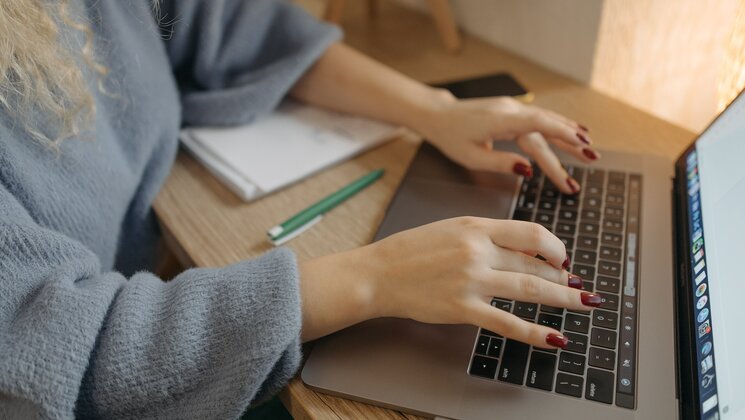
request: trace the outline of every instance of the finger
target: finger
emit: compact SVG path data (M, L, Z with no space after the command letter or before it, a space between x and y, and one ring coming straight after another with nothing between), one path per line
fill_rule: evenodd
M518 153L499 151L476 146L477 147L470 147L466 155L466 166L470 169L504 173L512 173L528 177L532 177L532 169L530 161L526 158Z
M512 113L507 117L512 126L521 134L532 132L538 132L546 136L557 138L569 144L579 146L589 144L586 138L583 134L579 133L577 129L571 125L564 123L562 120L555 118L543 110L539 108L531 106L526 106L519 112Z
M543 348L562 348L566 347L568 340L556 330L545 326L525 321L510 313L493 307L486 303L479 301L473 310L473 319L472 323L481 327L495 332L508 338Z
M555 186L563 193L568 194L575 194L579 192L581 187L578 182L571 177L566 171L557 157L541 134L537 133L531 133L518 137L517 142L518 146L534 159L538 165Z
M596 161L601 158L601 154L593 148L587 146L579 147L569 145L561 141L558 141L554 138L547 138L546 140L556 147L572 155L578 159L585 163L592 163Z
M563 115L547 109L541 108L555 118L562 120L564 123L569 125L578 130L578 133L584 137L588 144L592 144L592 140L589 136L589 128Z
M567 287L548 281L537 276L518 272L495 271L490 273L491 277L484 279L485 289L481 291L486 295L495 296L521 301L547 305L575 310L588 310L599 306L602 298L596 294Z
M546 259L549 263L555 267L566 268L569 264L564 243L550 232L544 227L535 223L519 221L505 221L487 219L487 232L493 243L499 247L505 248L531 255L540 255Z
M568 272L562 269L558 269L546 262L524 253L499 247L494 247L495 252L492 267L495 270L522 273L533 275L563 286L570 285L570 277ZM571 286L577 288L582 288L582 282L579 277L573 276Z

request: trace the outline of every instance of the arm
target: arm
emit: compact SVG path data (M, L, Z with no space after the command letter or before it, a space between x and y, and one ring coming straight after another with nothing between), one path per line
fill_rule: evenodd
M176 418L199 417L236 418L255 399L274 393L292 376L300 361L299 339L301 320L299 290L294 256L286 250L278 250L263 257L218 269L195 269L186 271L167 283L144 271L127 278L118 272L102 269L96 254L77 240L36 223L17 199L0 184L0 370L0 418L44 417L49 418L95 417L108 418Z
M452 159L470 168L526 175L526 168L530 168L530 163L523 155L493 151L483 147L493 140L517 140L518 145L541 166L553 182L565 193L579 192L580 185L569 176L551 150L549 144L568 152L585 162L592 162L600 155L589 147L590 141L586 128L562 116L540 108L522 104L509 98L489 98L466 100L457 100L446 91L429 87L387 67L342 44L337 43L332 45L291 90L291 95L299 100L336 110L365 116L409 127L420 133Z

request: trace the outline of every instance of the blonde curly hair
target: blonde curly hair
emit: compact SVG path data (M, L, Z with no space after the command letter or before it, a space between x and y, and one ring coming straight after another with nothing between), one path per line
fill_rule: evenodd
M95 103L87 83L86 71L98 75L99 89L103 89L102 81L107 72L107 68L95 62L91 28L79 17L72 18L69 0L12 0L0 2L0 105L11 118L22 126L31 137L49 146L56 147L63 139L80 135L91 123L95 112ZM82 47L72 37L84 34L85 41ZM60 31L60 25L71 27L73 31Z

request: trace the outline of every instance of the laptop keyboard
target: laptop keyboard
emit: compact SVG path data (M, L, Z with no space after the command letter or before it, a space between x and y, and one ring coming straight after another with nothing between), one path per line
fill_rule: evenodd
M635 407L637 304L638 275L637 270L641 184L641 175L570 166L568 170L583 187L577 196L562 195L538 169L532 179L523 182L512 219L531 221L541 224L557 235L564 243L572 261L569 271L584 278L584 290L601 294L603 304L591 311L570 311L545 305L494 298L492 306L512 313L526 320L554 328L562 332L569 340L567 348L558 350L539 349L483 329L479 330L468 372L474 376L528 387L631 409Z

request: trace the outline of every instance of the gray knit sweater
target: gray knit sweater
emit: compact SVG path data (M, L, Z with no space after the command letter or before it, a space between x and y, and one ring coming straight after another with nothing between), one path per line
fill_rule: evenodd
M0 418L236 418L251 403L276 392L295 373L300 359L299 336L301 324L297 270L292 253L281 249L256 259L220 269L190 269L166 284L149 272L158 231L150 207L174 160L181 124L240 124L274 108L296 80L340 34L338 30L319 23L294 6L263 0L161 0L160 27L152 15L151 0L75 0L72 5L91 21L98 59L111 73L103 80L109 93L99 93L94 76L89 84L96 97L97 117L87 139L68 139L57 154L28 136L6 110L0 109ZM83 43L83 34L68 30L74 42Z

